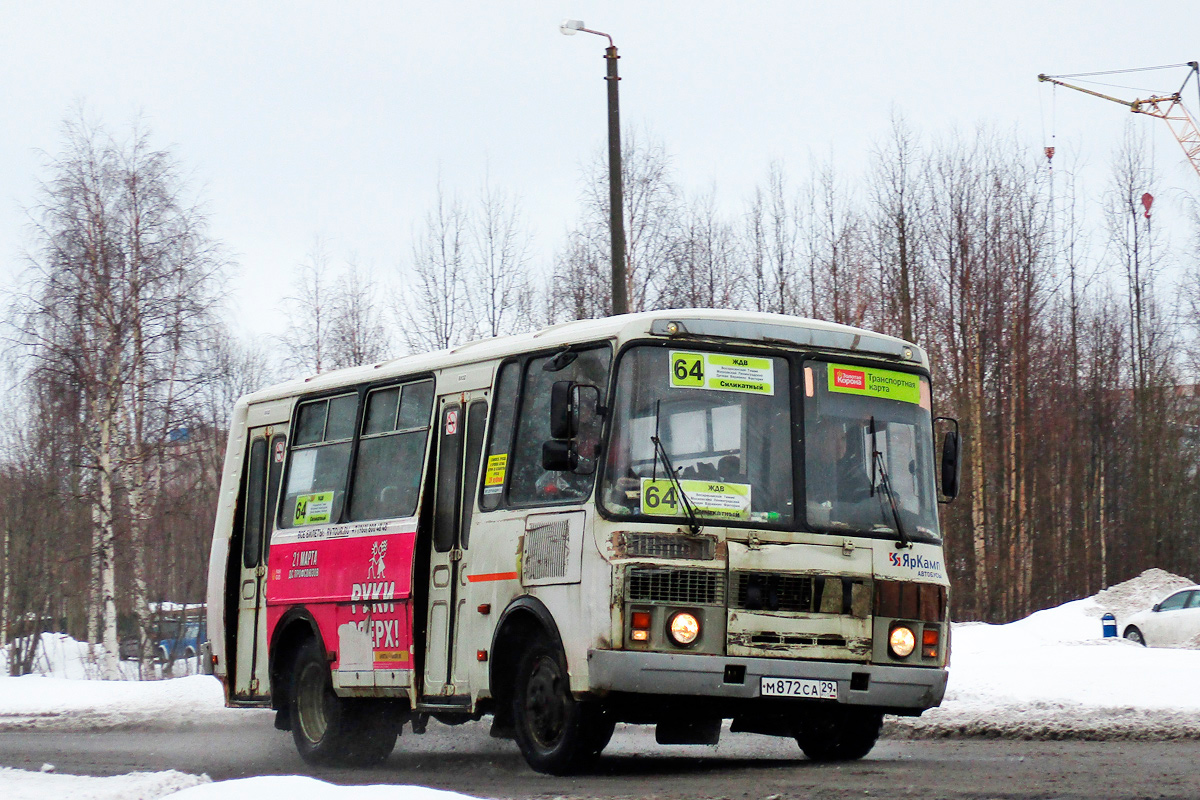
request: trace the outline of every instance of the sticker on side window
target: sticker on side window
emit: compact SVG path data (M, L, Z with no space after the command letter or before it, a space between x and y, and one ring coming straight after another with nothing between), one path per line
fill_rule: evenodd
M698 516L730 520L750 520L751 485L699 480L679 480L679 484ZM675 483L669 479L641 478L641 513L651 516L679 516L686 513L683 501L679 498Z
M507 459L507 454L493 454L488 457L485 472L484 495L496 494L502 491L506 473Z
M921 402L920 379L917 375L875 368L834 364L827 365L828 375L828 389L832 392L863 395L889 399L916 404Z
M669 351L670 384L671 388L692 388L769 395L773 395L773 367L771 359L737 355L679 351Z
M326 523L330 521L334 496L334 492L324 492L297 496L293 518L293 525L305 525Z

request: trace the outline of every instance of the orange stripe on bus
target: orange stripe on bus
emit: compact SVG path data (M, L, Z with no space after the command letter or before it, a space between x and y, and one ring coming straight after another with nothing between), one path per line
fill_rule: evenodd
M497 573L470 575L467 576L469 582L479 582L509 580L515 580L519 577L517 572L506 572L502 573Z

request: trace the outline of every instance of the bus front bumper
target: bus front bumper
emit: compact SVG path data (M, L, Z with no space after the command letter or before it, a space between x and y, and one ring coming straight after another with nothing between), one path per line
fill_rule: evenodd
M945 669L767 658L747 658L707 655L600 650L590 650L588 656L590 693L601 696L614 692L662 696L722 698L735 701L761 698L761 678L815 679L837 682L837 702L846 704L878 707L891 713L914 715L940 704L945 693L948 673Z

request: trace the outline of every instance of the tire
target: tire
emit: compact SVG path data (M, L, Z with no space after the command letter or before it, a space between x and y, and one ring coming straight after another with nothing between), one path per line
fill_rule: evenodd
M817 710L803 718L796 726L795 738L800 748L810 760L825 762L857 760L868 754L876 743L882 726L882 712L856 707L839 706L835 708Z
M1135 626L1130 626L1125 629L1123 636L1127 639L1143 646L1147 646L1145 639L1140 629Z
M381 763L394 749L397 732L379 706L367 700L340 698L333 691L328 665L318 641L311 640L298 651L293 670L289 701L292 733L298 752L305 762L313 765L366 767Z
M517 667L513 695L514 732L519 748L530 767L539 772L555 775L568 775L592 766L612 735L615 723L600 704L576 700L571 693L565 659L560 650L543 639L536 639L523 655Z

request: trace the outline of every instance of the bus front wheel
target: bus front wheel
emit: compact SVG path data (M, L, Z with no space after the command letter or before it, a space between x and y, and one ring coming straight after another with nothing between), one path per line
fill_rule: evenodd
M528 764L537 771L557 775L565 775L580 771L592 765L612 736L615 723L600 704L576 700L571 693L565 659L560 650L539 638L525 652L518 665L513 696L513 715L517 743Z
M869 709L841 706L832 708L815 710L803 718L796 726L795 737L798 744L808 758L815 761L844 761L860 759L869 753L877 741L882 725L882 713Z
M322 649L316 640L310 640L298 653L293 671L290 701L291 729L298 752L305 761L314 765L355 766L371 766L384 760L394 748L397 734L395 726L387 720L380 707L367 700L340 698L333 691L329 668Z

